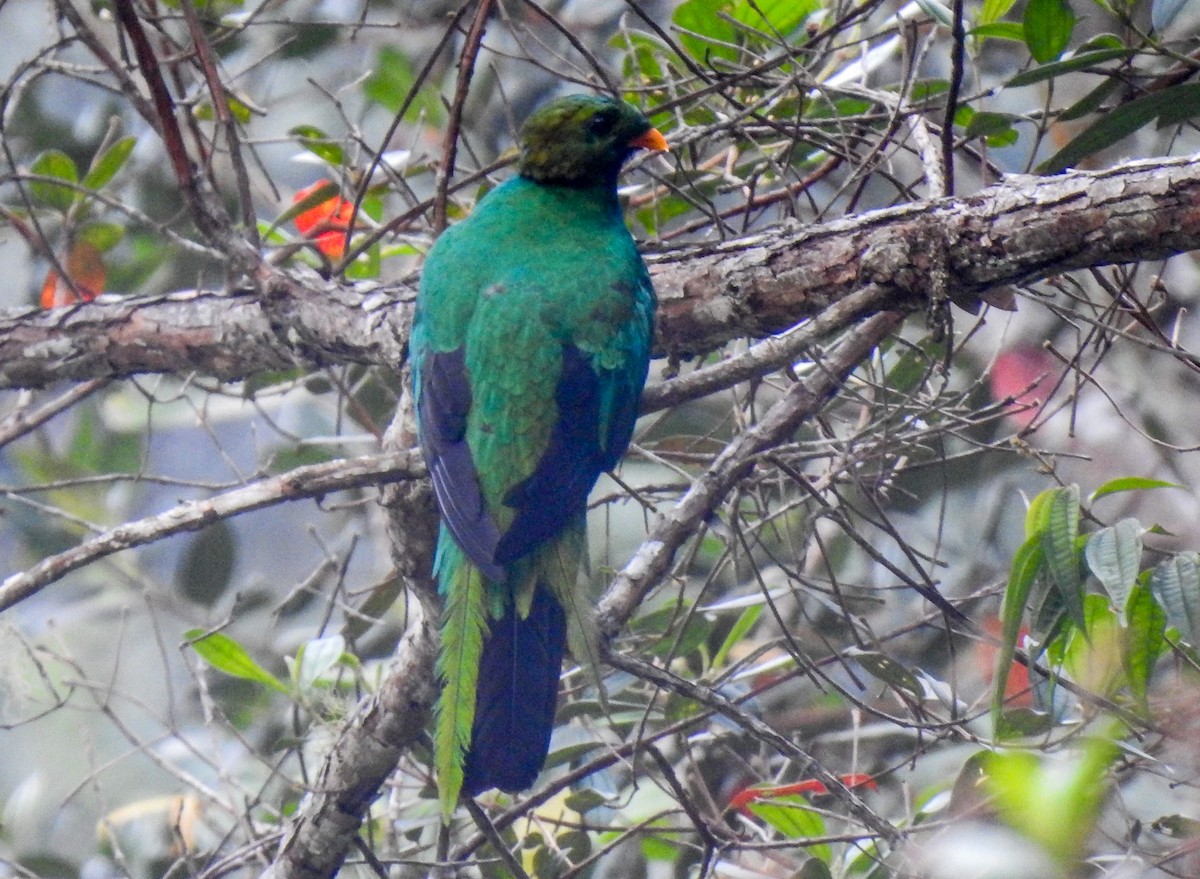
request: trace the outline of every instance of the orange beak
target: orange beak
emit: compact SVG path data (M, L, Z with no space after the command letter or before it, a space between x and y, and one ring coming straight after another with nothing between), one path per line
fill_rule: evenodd
M628 146L634 148L640 148L655 151L669 151L669 146L664 136L655 127L650 129L628 142Z

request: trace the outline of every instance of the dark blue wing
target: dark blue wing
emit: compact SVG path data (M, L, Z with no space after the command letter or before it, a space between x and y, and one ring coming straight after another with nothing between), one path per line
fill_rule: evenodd
M496 558L500 534L484 503L473 459L465 435L472 396L462 348L450 352L426 352L419 369L420 390L416 401L420 440L443 521L464 553L490 580L503 581L504 573Z
M588 495L601 474L616 467L628 446L638 414L638 404L645 377L644 361L632 361L628 371L596 371L587 356L572 344L563 347L562 373L555 392L558 415L546 450L532 474L507 492L504 502L518 512L497 546L495 561L504 564L527 553L562 530L574 517L585 514Z
M505 504L516 509L516 515L497 546L496 561L502 564L520 558L558 533L577 516L585 512L588 494L599 476L606 468L599 432L601 396L600 380L586 355L573 345L564 345L562 368L555 395L557 415L546 449L533 473L510 489L503 500Z

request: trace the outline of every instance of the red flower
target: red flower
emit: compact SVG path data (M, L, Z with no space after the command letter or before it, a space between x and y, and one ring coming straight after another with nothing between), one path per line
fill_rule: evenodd
M335 195L295 215L294 224L302 235L313 240L320 251L331 260L339 260L345 255L347 234L351 227L351 219L354 212L352 203L345 200L339 195ZM333 186L329 180L322 179L295 194L292 203L297 204L309 198L319 191Z
M731 799L727 808L741 811L746 814L752 814L748 808L750 803L758 800L775 798L792 795L808 794L821 795L829 793L826 785L819 780L812 779L791 784L772 786L757 786L745 788L737 792ZM848 789L863 786L877 790L876 782L867 774L849 774L841 777L842 782Z
M70 284L53 268L48 272L41 291L41 307L46 309L69 305L94 299L103 292L106 280L106 272L99 249L87 241L79 240L72 243L64 257L59 260L69 279Z

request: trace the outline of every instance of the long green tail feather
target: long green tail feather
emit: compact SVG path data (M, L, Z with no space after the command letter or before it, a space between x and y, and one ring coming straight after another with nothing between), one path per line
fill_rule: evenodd
M478 569L468 561L457 547L447 540L439 549L438 569L445 604L441 632L442 643L436 669L443 685L436 711L434 750L440 801L444 824L449 822L462 790L464 757L470 744L475 714L478 676L484 638L488 627L485 581Z
M573 657L594 678L601 701L605 698L600 676L601 654L598 629L595 624L592 605L587 590L579 584L580 573L586 562L586 522L582 519L571 525L541 553L542 579L566 613L567 625L567 643Z

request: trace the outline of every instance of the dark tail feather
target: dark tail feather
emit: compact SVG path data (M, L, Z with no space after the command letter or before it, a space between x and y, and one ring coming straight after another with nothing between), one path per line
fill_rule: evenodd
M484 644L479 673L475 715L470 748L465 759L463 795L474 796L492 788L514 793L531 787L544 763L552 731L565 641L565 614L548 589L538 584L528 617L522 621L510 607L504 618L494 624Z

